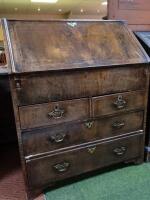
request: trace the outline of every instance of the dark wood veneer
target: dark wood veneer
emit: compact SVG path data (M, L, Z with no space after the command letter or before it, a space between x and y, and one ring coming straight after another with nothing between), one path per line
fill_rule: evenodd
M114 67L110 68L106 67L106 69L97 69L99 68L93 69L79 70L73 71L75 70L56 72L50 72L38 74L31 74L22 76L18 76L17 81L14 77L14 87L17 92L18 105L23 105L36 104L43 103L51 101L55 101L71 99L85 97L89 97L96 96L113 93L135 90L143 89L147 86L145 81L146 75L145 70L142 65L131 65L124 67ZM18 81L21 86L16 88Z
M72 121L81 120L88 118L89 118L90 114L90 110L89 101L88 99L75 99L77 100L72 100L55 102L51 103L41 104L30 106L19 107L20 121L21 127L22 129L26 129L38 127L43 126L55 124Z
M48 156L30 161L27 162L27 168L29 173L28 175L30 188L33 189L38 188L44 185L48 185L49 183L53 183L56 181L64 179L72 176L72 174L76 175L87 172L93 170L116 163L118 163L132 159L137 158L141 156L140 149L142 146L141 140L142 142L143 135L136 135L132 136L103 143L97 144L93 144L89 146L62 153L57 155ZM61 165L63 166L56 166Z
M52 151L71 146L78 145L88 142L102 139L106 139L117 136L120 136L124 134L144 129L142 128L143 123L143 112L139 111L141 112L136 112L128 113L110 117L101 118L96 120L92 119L92 120L79 123L63 124L59 125L49 128L30 131L24 132L22 136L22 139L25 155L31 157L34 155L46 152Z

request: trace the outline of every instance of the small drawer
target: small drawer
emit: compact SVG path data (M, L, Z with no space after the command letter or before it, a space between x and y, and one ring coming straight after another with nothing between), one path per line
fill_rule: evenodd
M36 130L24 132L22 134L22 140L24 151L25 156L31 156L31 157L37 154L53 151L72 146L103 139L109 139L107 138L118 136L143 129L143 112L134 112L136 113L131 113L119 115L114 117L108 117L101 119L90 121L64 125L66 124L62 124L54 127Z
M97 144L93 143L92 145L65 152L58 154L46 156L45 157L27 161L27 170L29 183L31 189L36 188L47 185L59 180L77 175L100 168L113 164L118 163L132 159L140 158L144 148L143 143L143 134L138 134L140 135L135 135L128 137L120 139L110 140L112 141Z
M144 91L135 91L133 92L119 93L111 95L108 95L100 97L96 97L92 98L93 112L93 116L95 117L117 113L123 111L131 110L136 109L144 109L145 104L146 100L146 92Z
M62 101L50 103L41 104L30 106L25 106L19 107L20 118L21 128L23 129L27 129L44 126L49 125L57 124L66 122L80 120L85 119L89 117L89 100L87 99L75 99L77 100L72 100Z

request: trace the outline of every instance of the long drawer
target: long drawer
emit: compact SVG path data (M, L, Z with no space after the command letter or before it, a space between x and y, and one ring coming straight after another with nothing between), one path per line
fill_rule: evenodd
M26 129L33 128L43 126L55 124L72 121L86 119L90 117L90 111L89 100L85 98L81 99L71 100L49 103L41 104L30 106L23 106L19 108L21 129Z
M97 169L112 164L117 163L136 158L140 157L143 147L143 135L134 135L126 138L118 139L103 143L95 144L85 147L66 152L60 153L62 154L51 155L41 158L30 161L27 162L28 181L31 189L34 188L34 189L54 182L66 178L81 174L82 173Z
M24 149L24 152L25 156L31 156L31 157L37 154L43 153L60 149L75 145L78 145L84 143L91 142L96 140L105 139L140 130L144 129L143 128L143 112L135 112L131 113L123 114L111 117L108 117L101 119L73 124L68 124L64 125L64 124L56 126L50 128L40 129L32 131L24 132L22 134L22 141Z
M79 98L96 96L101 95L112 93L144 89L146 86L146 73L144 67L136 67L131 66L127 67L120 67L100 69L90 69L75 71L53 72L48 73L48 72L40 74L29 74L20 76L14 78L14 88L17 93L18 99L18 105L25 105L43 103L51 101L57 101L71 99Z

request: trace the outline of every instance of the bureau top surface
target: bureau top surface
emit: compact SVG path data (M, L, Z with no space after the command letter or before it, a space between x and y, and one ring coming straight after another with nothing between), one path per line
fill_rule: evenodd
M70 69L92 67L99 67L117 65L131 64L144 63L148 62L147 57L143 49L138 42L133 34L128 29L126 24L121 21L111 21L75 20L41 21L32 21L6 20L2 20L5 37L5 45L8 50L10 59L10 73L18 73L29 72L44 71L64 69Z

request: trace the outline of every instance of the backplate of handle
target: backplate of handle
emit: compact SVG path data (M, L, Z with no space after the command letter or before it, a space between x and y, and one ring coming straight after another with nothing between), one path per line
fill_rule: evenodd
M119 129L125 126L125 122L123 121L117 121L113 123L112 126L114 129Z
M58 172L66 172L70 166L70 163L65 161L61 163L59 163L53 166L54 169Z
M67 133L57 133L55 134L50 136L50 138L49 138L51 142L59 143L63 142L67 135L65 134Z
M113 148L113 152L116 154L114 155L120 156L124 155L126 152L127 148L124 146L120 146L122 147L118 147L114 149Z
M120 95L116 98L118 99L112 104L118 109L124 109L126 107L127 103L123 98L122 95Z
M48 116L51 118L58 119L62 118L65 112L64 109L60 108L57 104L57 107L56 105L52 111L48 113Z

